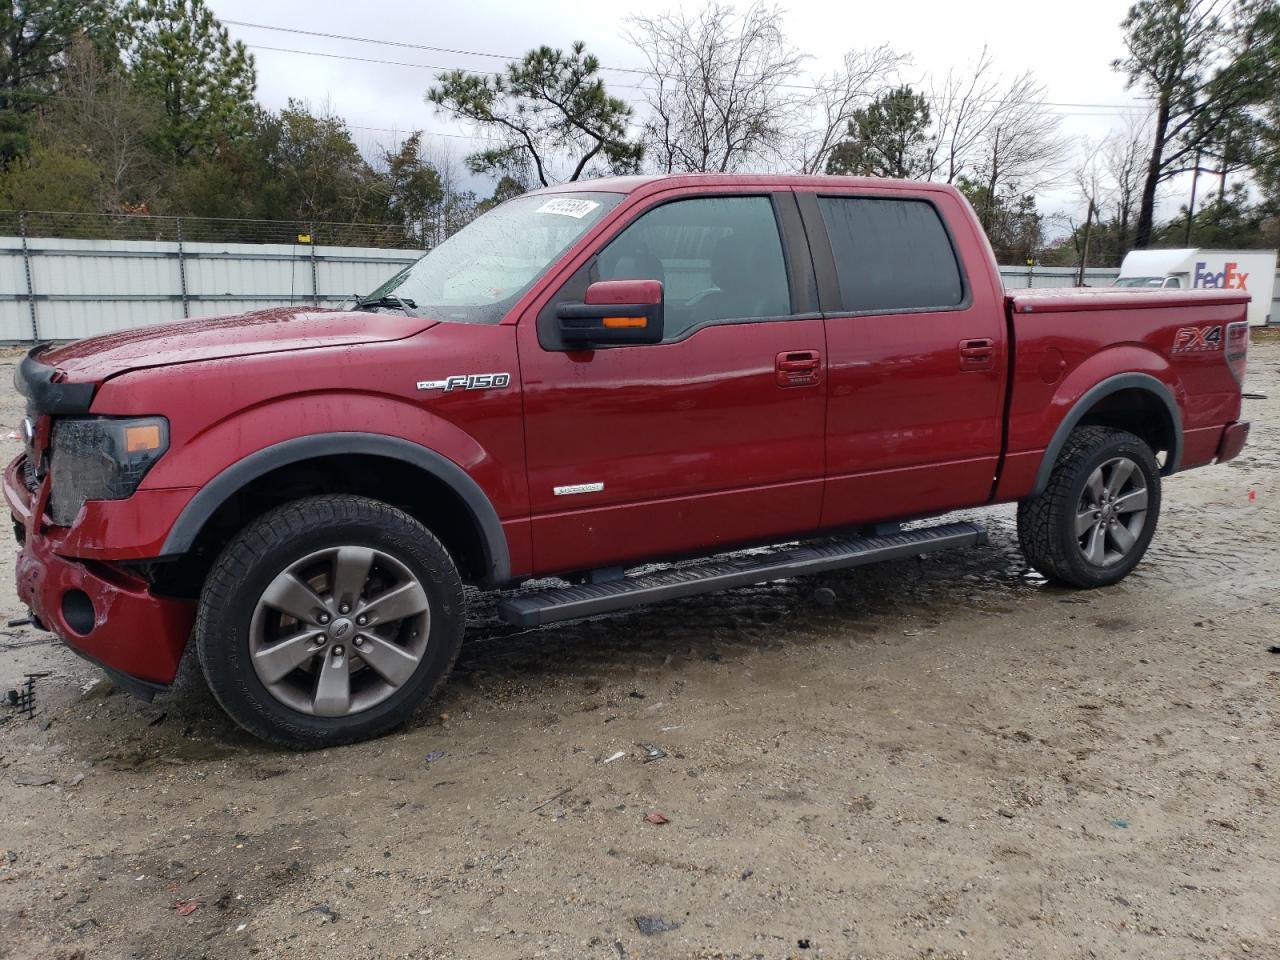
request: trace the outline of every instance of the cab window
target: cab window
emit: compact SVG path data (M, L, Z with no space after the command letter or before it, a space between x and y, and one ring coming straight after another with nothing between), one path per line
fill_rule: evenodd
M646 212L622 231L597 257L597 279L654 279L664 283L664 340L678 339L697 326L718 321L782 317L791 314L791 302L784 257L772 201L766 197L702 197L670 202Z
M925 200L822 196L817 200L832 247L843 310L851 312L876 312L927 311L961 306L965 298L964 280L951 242L937 210Z

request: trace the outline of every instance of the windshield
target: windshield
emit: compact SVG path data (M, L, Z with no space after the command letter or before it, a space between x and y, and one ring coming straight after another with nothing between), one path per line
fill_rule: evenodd
M1117 279L1113 285L1119 287L1161 287L1164 281L1163 277L1123 277Z
M409 266L365 298L365 302L394 297L413 313L440 319L474 323L497 323L520 295L544 274L564 251L624 198L622 194L595 192L521 196L486 213Z

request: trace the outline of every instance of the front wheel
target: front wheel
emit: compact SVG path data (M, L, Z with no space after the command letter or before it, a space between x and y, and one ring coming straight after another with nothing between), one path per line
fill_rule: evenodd
M1029 563L1048 578L1076 587L1089 588L1114 584L1129 574L1143 557L1155 532L1161 500L1160 471L1153 452L1143 440L1128 432L1090 425L1074 430L1057 458L1046 490L1019 503L1018 530L1022 550Z
M195 631L199 660L212 693L229 715L248 731L265 740L294 748L331 746L375 737L405 721L446 675L460 647L465 616L462 584L454 563L440 541L406 513L380 502L351 495L306 498L275 509L249 524L224 550L209 573L200 600Z

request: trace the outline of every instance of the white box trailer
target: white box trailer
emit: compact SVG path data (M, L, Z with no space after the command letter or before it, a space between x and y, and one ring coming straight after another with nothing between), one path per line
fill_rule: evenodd
M1126 255L1114 285L1124 287L1160 287L1247 290L1251 296L1248 312L1249 323L1255 327L1270 323L1276 274L1277 251L1194 249L1136 250Z

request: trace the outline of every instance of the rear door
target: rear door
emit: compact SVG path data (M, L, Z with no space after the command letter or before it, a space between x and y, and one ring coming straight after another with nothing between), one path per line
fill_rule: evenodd
M823 330L807 248L793 194L756 190L670 193L646 201L579 263L562 287L520 319L518 337L523 383L534 564L539 573L589 569L702 552L816 529L821 505L825 410ZM665 335L662 343L569 351L559 342L554 307L561 301L581 302L588 283L610 279L655 279L665 287Z
M812 248L826 323L828 360L827 485L821 522L828 527L933 513L985 502L990 496L1001 447L1001 420L1007 359L1001 290L993 282L994 264L963 264L958 251L988 249L961 202L948 191L908 194L895 191L842 193L800 190L798 196Z

